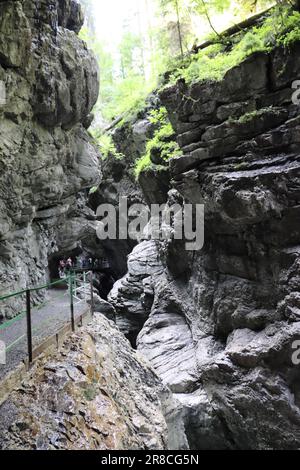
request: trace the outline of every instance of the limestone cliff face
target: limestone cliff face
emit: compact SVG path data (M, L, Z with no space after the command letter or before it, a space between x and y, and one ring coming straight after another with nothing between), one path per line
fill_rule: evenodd
M86 328L66 341L61 351L49 358L42 358L36 363L29 376L0 408L0 448L14 450L119 450L166 449L168 445L168 430L164 415L169 407L169 393L145 360L131 348L128 342L115 326L99 314L94 321Z
M94 230L94 215L86 209L85 190L100 182L100 171L97 152L91 143L86 130L91 121L90 112L97 99L99 86L98 69L95 59L77 35L83 23L83 17L78 3L72 0L13 0L0 2L0 79L6 86L6 104L0 106L0 277L1 293L24 288L27 284L36 285L48 279L48 260L55 253L72 250ZM7 306L1 310L2 317L13 315L18 306Z
M292 82L300 77L299 46L298 42L289 50L277 49L269 54L258 53L250 57L239 66L229 71L221 82L203 82L188 86L182 82L162 92L161 99L168 110L184 155L170 161L171 180L169 198L188 202L205 204L205 246L201 252L188 253L180 242L160 243L148 259L149 267L158 256L165 268L162 272L145 280L143 265L129 284L132 269L129 264L129 274L111 298L120 316L126 307L126 319L130 318L128 308L134 317L140 308L143 297L152 291L152 304L143 310L147 319L137 339L138 348L150 361L184 406L183 419L190 447L196 449L298 449L300 445L300 406L299 367L292 364L293 342L300 338L300 281L299 274L300 252L300 128L299 107L292 103ZM141 257L146 248L136 247L134 257ZM132 331L136 331L136 322L132 322Z

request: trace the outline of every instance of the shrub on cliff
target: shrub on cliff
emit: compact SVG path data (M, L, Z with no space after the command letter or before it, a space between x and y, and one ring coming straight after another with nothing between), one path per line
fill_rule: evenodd
M175 140L175 134L171 124L168 118L167 111L163 106L160 109L151 111L149 120L156 128L153 138L148 141L146 147L146 153L136 162L135 173L137 179L140 173L154 166L159 170L170 159L181 154L180 148Z
M104 133L98 133L98 135L96 131L93 136L101 154L103 160L108 159L106 158L112 157L117 159L121 159L125 156L124 155L118 152L112 138L110 134Z

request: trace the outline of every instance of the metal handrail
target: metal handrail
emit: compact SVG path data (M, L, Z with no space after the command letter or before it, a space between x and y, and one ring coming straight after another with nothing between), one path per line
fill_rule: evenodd
M66 277L64 278L45 285L26 289L13 293L2 296L0 296L0 302L9 299L26 294L26 310L15 317L5 322L0 325L0 331L15 323L17 321L26 316L27 332L27 336L28 356L30 365L33 361L33 346L31 308L32 307L31 296L31 292L37 292L44 289L48 289L54 286L67 283L69 288L70 298L71 323L73 333L75 330L74 297L74 292L76 296L76 269L71 269ZM85 270L91 272L91 307L93 313L93 271L90 269ZM22 337L23 339L26 335L25 333Z
M36 287L26 289L16 292L12 293L2 296L0 296L0 301L6 300L17 296L26 294L27 291L33 292L41 290L48 289L56 285L62 284L66 282L66 279L61 279L48 284Z

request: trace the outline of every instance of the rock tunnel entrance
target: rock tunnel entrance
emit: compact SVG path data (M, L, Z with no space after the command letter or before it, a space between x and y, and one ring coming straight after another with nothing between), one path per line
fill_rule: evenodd
M77 269L89 269L94 271L94 286L102 299L107 300L108 295L113 287L114 284L119 278L117 274L114 270L111 261L107 258L102 257L98 258L93 257L86 253L80 250L56 254L48 259L48 277L50 282L53 282L63 277L70 268ZM65 270L60 269L63 264L65 266Z

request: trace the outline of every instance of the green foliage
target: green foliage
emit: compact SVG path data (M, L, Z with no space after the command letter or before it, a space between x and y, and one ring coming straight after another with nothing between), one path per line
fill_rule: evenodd
M177 143L174 139L175 135L171 124L169 121L166 109L162 107L158 110L155 110L150 113L150 120L157 128L152 139L147 142L146 149L146 153L137 161L135 169L135 175L137 179L141 172L147 171L149 169L154 166L151 160L152 153L155 152L163 162L167 162L170 159L180 155L181 153L180 149ZM164 165L154 165L157 170L164 168Z
M114 87L114 60L111 54L106 51L105 47L87 27L83 27L80 33L80 38L86 42L88 46L94 53L98 62L100 71L101 79L99 98L97 103L95 107L95 112L101 114L105 118L110 118L110 112L111 106Z
M291 46L295 42L300 40L300 12L296 11L289 15L286 11L282 18L282 22L283 26L282 30L278 32L278 37L277 42L287 47Z
M228 43L219 42L203 50L200 50L192 59L188 66L184 65L171 74L170 83L174 83L180 78L184 78L187 83L204 80L210 80L217 81L222 80L227 71L239 64L250 55L258 51L268 51L278 45L283 45L288 48L293 42L300 40L300 13L291 11L287 6L285 9L276 9L274 13L268 17L261 26L255 27L246 33L241 33L236 39L228 52ZM221 40L216 37L216 42Z
M222 47L218 45L216 46L211 46L205 50L201 50L192 59L187 68L178 68L171 76L171 83L175 83L180 78L184 78L188 84L192 82L209 79L214 80L221 80L226 72L236 64L234 57L222 51ZM214 50L218 51L216 54Z
M258 110L257 112L257 110L247 113L243 115L237 120L235 121L241 124L246 124L250 122L255 118L261 115L263 115L266 110L265 109L262 109Z
M265 50L266 46L264 43L263 38L262 38L251 31L247 33L236 47L236 55L238 59L239 55L241 58L250 55L255 52Z
M97 145L98 145L103 160L108 159L106 158L112 157L119 160L124 158L124 155L118 152L113 141L112 136L106 133L102 134L93 133L93 136Z
M115 88L111 103L110 104L106 111L110 119L126 114L125 118L128 120L142 110L145 105L145 101L147 96L154 88L151 83L145 84L144 78L136 75L130 74L127 78L119 82Z
M254 119L264 115L265 113L271 109L272 109L272 106L268 108L263 108L249 112L246 113L237 119L230 118L229 121L231 121L233 123L243 124L247 124L254 120Z
M95 186L91 188L89 192L89 195L91 195L97 192L98 188L98 186Z
M141 173L146 171L151 168L152 164L149 156L147 155L145 155L139 159L136 164L134 172L135 174L136 179L138 179L138 178Z
M183 26L184 16L186 15L186 11L185 4L184 0L160 0L160 5L162 9L162 11L167 11L170 7L176 15L176 21L177 25L176 29L176 33L178 40L180 51L181 57L183 57L184 53L184 37Z
M299 39L300 33L300 13L296 11L291 10L291 8L287 6L282 6L275 9L271 15L267 18L262 26L253 28L253 34L262 42L265 49L269 50L279 45L287 46Z
M160 107L160 108L156 110L152 110L150 113L149 120L152 124L157 125L161 127L168 123L168 115L167 111L165 107Z
M127 77L134 69L136 74L144 76L143 51L143 42L140 36L129 31L126 31L123 35L122 40L119 46L119 50L121 58L121 70L123 78Z
M292 31L288 32L282 42L283 45L288 48L290 46L297 41L300 41L300 29L298 26L298 28Z
M230 0L193 0L193 5L197 12L201 15L205 15L211 11L219 13L223 12L230 7Z

